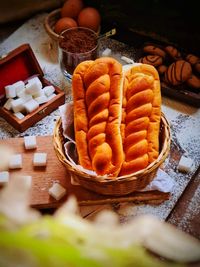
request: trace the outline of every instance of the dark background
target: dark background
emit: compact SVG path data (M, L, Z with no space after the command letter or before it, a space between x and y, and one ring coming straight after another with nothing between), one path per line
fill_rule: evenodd
M200 9L198 1L190 0L191 1L171 0L167 1L155 0L124 0L118 1L112 0L108 1L104 0L100 0L94 1L86 0L86 4L95 4L102 14L102 30L106 30L115 26L120 29L121 29L119 38L126 39L129 43L134 42L134 36L133 32L138 32L147 36L152 37L155 39L161 40L173 43L182 48L195 53L199 55L200 39Z
M144 36L147 41L151 39L172 43L185 50L200 56L200 22L200 10L198 1L192 0L170 0L168 1L160 0L91 0L83 0L85 5L96 7L100 12L102 17L101 32L104 32L116 26L117 34L114 38L132 45L140 45L140 41L137 34ZM29 18L39 12L47 12L62 6L64 0L11 0L9 1L0 1L0 39L1 37L1 32L7 30L7 33L11 32Z

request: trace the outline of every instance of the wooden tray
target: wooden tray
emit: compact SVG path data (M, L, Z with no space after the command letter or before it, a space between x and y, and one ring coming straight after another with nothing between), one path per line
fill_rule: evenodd
M23 162L23 168L19 170L10 170L12 180L12 175L16 174L31 175L32 177L32 184L30 200L30 205L34 207L42 209L45 208L55 208L62 204L67 199L69 195L75 195L80 205L93 205L114 203L121 202L127 202L144 203L159 204L164 201L169 199L169 193L165 193L157 191L153 191L137 192L130 194L124 197L115 197L103 196L83 188L77 185L72 185L70 175L67 171L65 167L58 159L56 155L53 147L53 143L52 136L42 136L36 137L38 148L35 150L25 150L24 145L24 138L15 138L0 140L0 144L5 144L11 146L15 153L21 153ZM48 195L48 190L56 180L58 182L67 189L67 195L59 201L57 201ZM47 153L47 164L46 168L34 169L32 162L33 154L36 152L43 152Z
M186 82L182 84L174 86L170 84L167 84L164 80L164 76L159 74L161 83L161 90L162 94L173 98L191 105L198 107L200 107L200 90L189 87ZM147 45L153 45L157 47L159 47L163 50L166 50L163 48L170 44L162 42L155 41L153 42L146 42L138 49L136 58L138 62L140 58L150 54L143 52L143 47ZM187 55L191 53L187 52L183 49L175 45L172 45L172 46L177 48L181 53L183 61ZM175 61L170 61L166 60L164 64L164 65L168 66ZM196 76L199 77L199 73L195 73Z
M143 46L148 44L152 44L162 48L162 49L168 45L171 45L177 48L181 52L183 60L187 54L193 54L199 57L199 55L192 51L184 47L180 47L176 44L165 39L152 34L152 36L145 33L137 31L131 28L127 29L118 27L117 30L117 34L113 38L129 45L135 50L134 59L138 63L139 59L147 54L143 52ZM180 85L176 86L169 85L164 82L162 76L160 76L161 82L161 88L162 94L170 97L185 103L196 107L200 107L200 90L191 88L185 83ZM195 73L199 78L200 78L199 74Z

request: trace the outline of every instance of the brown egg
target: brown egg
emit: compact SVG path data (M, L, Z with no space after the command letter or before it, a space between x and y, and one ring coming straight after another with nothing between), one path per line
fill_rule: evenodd
M80 12L82 10L84 5L83 4L82 0L67 0L64 4L61 10L61 17L67 17L76 18Z
M77 27L77 24L75 20L71 18L67 17L62 17L64 18L59 19L55 25L54 31L58 34L59 34L64 30L74 27Z
M96 9L92 7L87 7L83 9L82 9L78 16L78 20L77 18L78 24L79 26L86 27L91 29L95 31L97 31L100 25L100 23L101 19L100 14L97 9Z

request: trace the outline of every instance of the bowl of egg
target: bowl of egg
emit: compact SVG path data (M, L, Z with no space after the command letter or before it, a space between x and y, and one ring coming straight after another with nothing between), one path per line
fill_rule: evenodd
M54 10L47 15L45 19L44 24L45 29L48 34L52 39L57 41L61 32L70 28L77 27L83 27L88 28L94 31L98 34L100 33L100 29L101 17L99 12L96 8L88 6L85 7L82 0L67 0L63 5L61 8Z

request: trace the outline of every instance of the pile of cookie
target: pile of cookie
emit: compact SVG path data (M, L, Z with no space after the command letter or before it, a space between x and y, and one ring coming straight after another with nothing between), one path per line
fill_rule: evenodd
M149 44L144 46L142 51L143 55L139 60L139 62L152 65L157 69L160 75L161 80L169 85L176 86L183 84L186 84L189 88L193 89L198 90L200 89L200 58L192 54L188 54L184 55L175 47L170 45L166 46L162 46L153 44Z

